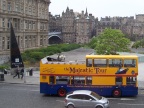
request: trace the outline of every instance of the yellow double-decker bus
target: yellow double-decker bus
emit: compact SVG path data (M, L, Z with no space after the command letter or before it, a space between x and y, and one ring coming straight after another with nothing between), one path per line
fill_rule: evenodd
M48 61L46 57L40 60L40 93L49 94L57 94L60 96L65 96L67 92L70 92L74 90L90 90L95 92L103 96L112 96L116 97L125 96L136 96L138 93L138 85L137 81L138 69L138 57L135 55L86 55L86 57L85 61L62 62Z

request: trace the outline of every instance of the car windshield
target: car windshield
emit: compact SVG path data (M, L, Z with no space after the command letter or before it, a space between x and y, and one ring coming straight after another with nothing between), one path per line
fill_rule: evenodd
M102 96L101 96L94 92L91 92L91 95L95 97L100 100L102 99Z

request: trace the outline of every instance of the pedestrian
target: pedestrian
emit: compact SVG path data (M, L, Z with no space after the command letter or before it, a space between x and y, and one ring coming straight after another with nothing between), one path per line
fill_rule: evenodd
M23 79L24 71L24 69L22 68L20 73L21 75L21 79Z
M29 75L32 76L33 72L33 71L32 67L29 71Z
M15 76L14 74L13 78L15 78L17 75L19 79L20 77L19 66L16 68Z

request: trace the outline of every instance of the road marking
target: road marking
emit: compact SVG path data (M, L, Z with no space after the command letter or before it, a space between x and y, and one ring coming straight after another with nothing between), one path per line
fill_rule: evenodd
M112 100L119 99L121 98L106 98Z
M129 98L108 98L106 99L113 100L135 100L137 99Z
M132 106L130 105L140 106L144 106L144 104L133 104L129 103L131 104L125 103L117 103L119 104L124 105L128 105Z
M33 91L31 92L36 91L36 92L40 90L31 90L27 89L23 88L25 89L21 88L13 88L10 90L22 91ZM0 90L9 90L9 88L1 88Z
M119 100L134 100L136 99L128 98L122 98Z
M32 91L41 91L39 90L29 90Z
M56 101L64 103L64 101L60 100L56 100Z

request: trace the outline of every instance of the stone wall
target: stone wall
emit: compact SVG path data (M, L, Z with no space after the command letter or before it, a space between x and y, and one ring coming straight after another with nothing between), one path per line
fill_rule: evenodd
M0 55L0 65L5 63L9 61L10 59L9 55Z

